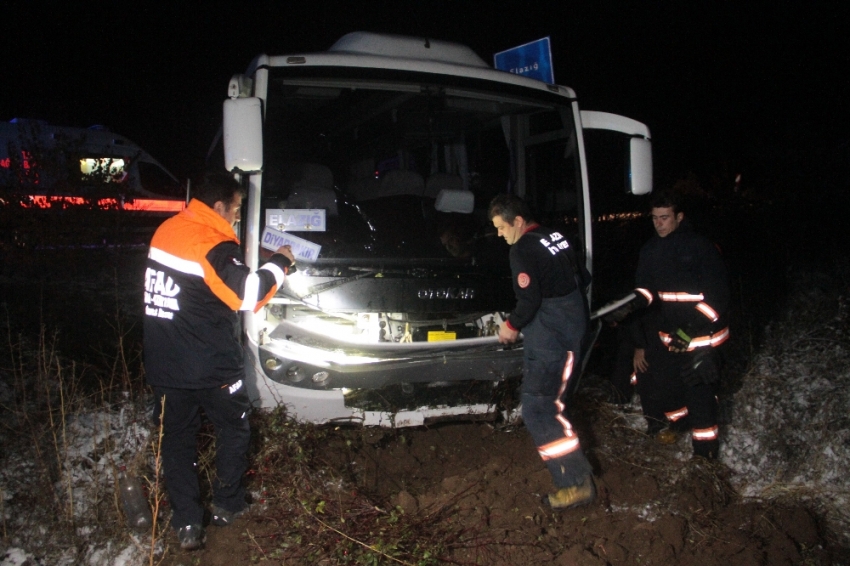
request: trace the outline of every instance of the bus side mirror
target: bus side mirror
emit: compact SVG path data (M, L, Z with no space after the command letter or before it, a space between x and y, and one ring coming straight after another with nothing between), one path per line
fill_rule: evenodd
M651 141L647 139L639 137L632 137L629 143L629 156L626 175L626 184L628 192L635 195L643 195L652 192L653 177L652 164Z
M243 173L256 173L261 171L263 166L262 111L262 106L260 98L234 98L225 100L223 108L223 138L225 167L228 172Z

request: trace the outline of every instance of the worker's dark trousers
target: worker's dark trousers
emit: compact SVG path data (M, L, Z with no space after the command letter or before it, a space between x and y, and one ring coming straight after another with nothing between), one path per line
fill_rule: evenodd
M624 322L616 327L616 337L617 343L613 366L610 377L612 388L612 393L609 398L610 401L619 404L629 403L631 401L634 387L631 381L633 370L633 362L635 346L626 327Z
M690 355L670 352L659 348L646 351L650 371L637 375L637 389L650 432L656 431L666 424L675 430L691 430L694 454L712 459L718 455L719 443L717 433L718 406L716 396L716 381L712 384L686 385L682 380L682 371L690 361ZM681 409L686 409L686 416L681 415Z
M592 469L580 447L578 437L567 417L566 402L572 392L570 385L576 383L580 369L581 344L586 330L586 313L582 297L578 291L564 297L544 299L533 321L522 330L524 337L524 370L521 390L522 416L541 457L545 461L557 488L568 487L582 483L591 473Z
M175 529L188 525L202 525L204 510L200 497L197 463L198 434L201 424L200 408L214 426L216 439L215 478L213 486L213 504L230 511L239 511L246 506L242 477L247 467L247 452L250 442L250 429L248 417L250 403L244 386L241 381L233 385L202 389L179 389L154 387L157 403L156 414L158 423L164 397L162 456L166 487L173 512L172 525Z

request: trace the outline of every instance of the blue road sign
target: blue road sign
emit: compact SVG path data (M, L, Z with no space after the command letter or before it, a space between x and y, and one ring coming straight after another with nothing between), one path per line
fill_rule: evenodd
M554 73L551 54L550 37L544 38L494 54L494 65L496 69L536 79L554 85Z

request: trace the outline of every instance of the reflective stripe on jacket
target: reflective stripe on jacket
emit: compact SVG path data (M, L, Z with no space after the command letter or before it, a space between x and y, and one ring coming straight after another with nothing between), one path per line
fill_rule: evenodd
M708 239L693 232L685 219L676 230L665 237L654 236L641 249L636 276L636 286L638 291L656 311L647 319L657 335L665 342L669 341L669 334L677 329L685 329L691 337L700 339L692 342L693 347L716 346L728 339L728 323L725 319L729 307L730 293L726 266L717 248ZM649 345L640 342L639 346L644 348Z
M149 384L175 388L194 388L217 387L243 378L244 365L237 310L257 310L270 300L283 280L290 260L277 253L259 270L252 272L244 263L238 240L230 224L213 210L198 200L192 200L185 210L164 222L153 236L146 266L144 284L144 356L146 377Z

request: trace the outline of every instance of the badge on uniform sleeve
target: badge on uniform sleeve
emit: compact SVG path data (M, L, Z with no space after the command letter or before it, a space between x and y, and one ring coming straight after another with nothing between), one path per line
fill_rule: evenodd
M523 272L518 275L517 280L519 287L524 289L524 288L528 287L530 283L530 279L529 275Z

